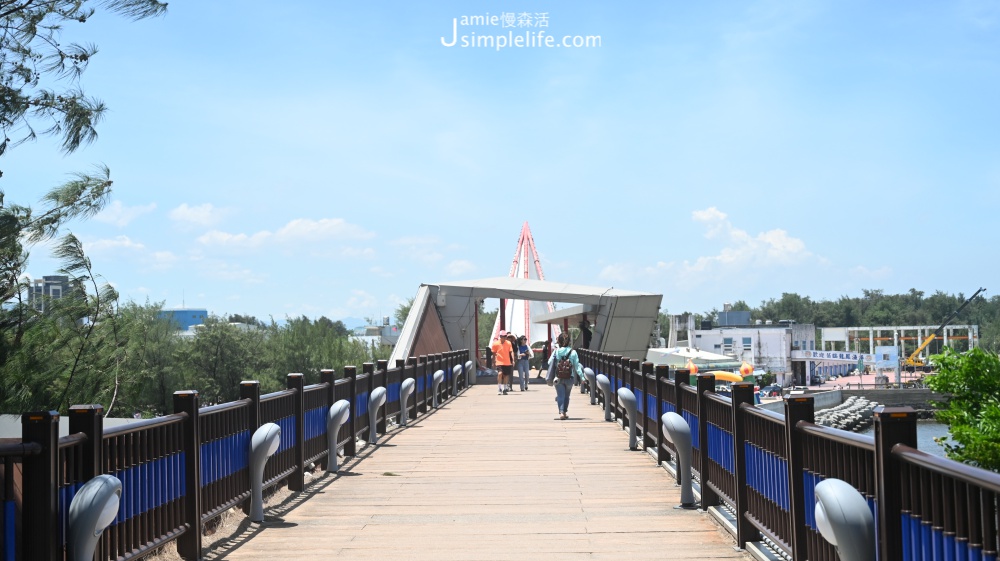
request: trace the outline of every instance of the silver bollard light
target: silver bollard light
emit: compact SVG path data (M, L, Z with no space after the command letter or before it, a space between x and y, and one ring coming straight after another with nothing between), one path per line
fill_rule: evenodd
M452 367L452 395L457 397L458 393L458 381L463 371L463 365L459 364Z
M690 427L681 415L673 412L666 412L661 417L662 430L665 436L673 443L677 453L677 470L680 475L681 495L681 504L674 508L687 509L696 509L692 484L692 437Z
M399 426L406 426L408 419L408 399L413 392L415 387L415 380L412 378L408 378L402 382L400 388L400 417Z
M264 518L262 490L265 465L269 457L275 453L279 447L281 439L281 428L275 423L266 423L258 428L253 435L251 441L250 461L251 465L251 505L249 517L252 522L263 522Z
M628 388L622 387L617 390L618 399L625 410L628 419L629 445L630 450L637 450L637 430L636 423L637 405L634 393Z
M609 422L613 420L611 398L611 389L610 379L604 374L597 374L596 379L597 385L604 397L604 401L605 421Z
M349 419L350 413L350 402L342 399L335 402L330 408L328 412L326 430L327 428L328 459L327 457L327 472L336 473L339 471L339 459L338 454L339 450L338 437L342 425Z
M369 397L369 405L368 409L369 417L369 442L373 445L377 443L378 436L377 429L378 410L386 401L386 389L382 386L373 389Z
M815 508L816 524L822 536L837 549L841 561L876 561L875 529L874 520L868 504L862 495L851 485L841 480L831 478L822 481L815 486L816 503Z
M440 407L438 398L440 385L444 378L444 370L438 370L433 373L432 381L433 395L433 407L436 408Z
M475 385L476 373L474 366L474 363L470 360L465 363L465 371L467 379L467 386Z
M584 376L587 381L590 394L590 404L594 405L598 403L597 396L596 375L592 369L588 367L583 369Z
M67 544L69 561L92 561L99 539L103 532L115 519L119 511L122 482L112 475L98 475L83 485L74 497L69 507Z

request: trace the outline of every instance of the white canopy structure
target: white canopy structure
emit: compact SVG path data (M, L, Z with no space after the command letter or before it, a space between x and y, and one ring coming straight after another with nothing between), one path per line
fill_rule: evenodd
M617 289L512 277L499 277L477 280L421 285L392 355L391 361L462 348L477 349L477 310L482 299L492 298L560 303L588 307L588 318L594 326L589 348L644 360L663 295ZM544 314L533 318L535 322L545 319Z

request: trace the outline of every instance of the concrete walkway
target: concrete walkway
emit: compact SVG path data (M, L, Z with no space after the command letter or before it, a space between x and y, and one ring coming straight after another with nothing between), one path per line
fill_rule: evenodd
M379 446L366 446L359 458L346 461L340 475L320 477L304 492L269 512L264 525L251 525L242 535L209 553L209 558L237 560L330 559L445 560L694 559L749 559L734 549L734 541L706 513L673 509L680 496L671 477L646 453L627 451L628 437L616 424L604 422L601 408L589 405L589 396L573 393L567 421L558 421L553 389L535 380L528 391L497 395L496 384L481 382L428 416L380 439Z

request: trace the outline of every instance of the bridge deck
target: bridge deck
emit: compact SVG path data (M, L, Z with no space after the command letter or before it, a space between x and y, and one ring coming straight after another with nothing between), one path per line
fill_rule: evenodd
M584 395L573 393L568 421L558 421L553 389L536 382L528 392L498 396L495 384L479 384L406 429L395 430L343 465L340 475L320 478L287 506L268 512L270 518L261 526L251 526L242 537L211 553L209 558L237 560L308 558L426 560L699 559L742 559L748 557L733 549L734 541L704 513L674 509L680 497L671 477L645 453L627 451L627 434L603 419L603 412Z

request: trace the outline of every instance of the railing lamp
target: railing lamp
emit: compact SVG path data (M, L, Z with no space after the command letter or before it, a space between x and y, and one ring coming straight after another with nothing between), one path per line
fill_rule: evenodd
M67 543L70 561L91 561L94 557L97 544L102 533L116 518L119 510L122 482L113 475L97 475L81 487L74 497L70 505L68 515L69 529Z
M386 389L381 386L373 389L369 397L369 443L376 444L378 439L377 428L378 410L386 401Z
M623 387L617 390L618 399L624 408L626 412L628 423L627 429L629 433L629 450L637 450L637 434L636 419L637 407L636 398L633 392L629 388Z
M687 509L696 509L692 483L692 439L691 430L688 424L681 415L673 412L666 412L661 417L661 424L664 435L673 443L677 453L677 470L680 475L681 497L681 504L674 508Z
M330 407L327 417L327 437L328 449L327 472L336 473L339 471L339 460L338 453L339 449L338 436L342 425L349 419L350 413L350 402L346 400L342 399L337 401Z
M264 471L267 459L278 450L281 439L281 428L275 423L265 423L254 432L251 441L250 459L251 465L251 505L249 517L252 522L263 522L264 516L262 495Z
M815 508L816 524L822 536L837 549L841 561L876 561L875 529L873 516L867 502L857 490L845 481L829 478L818 483L815 488L816 503Z
M613 420L611 400L611 386L610 379L604 374L596 374L596 380L597 384L604 397L604 401L605 421L609 422Z
M587 381L590 394L590 401L591 405L597 404L597 398L596 375L592 369L588 367L583 369L584 376Z
M400 390L400 417L399 426L406 426L408 421L408 401L410 396L413 392L415 387L415 380L412 378L407 378L401 383Z
M444 378L444 370L438 370L434 372L432 379L433 397L433 405L434 409L439 408L439 391L440 385Z

